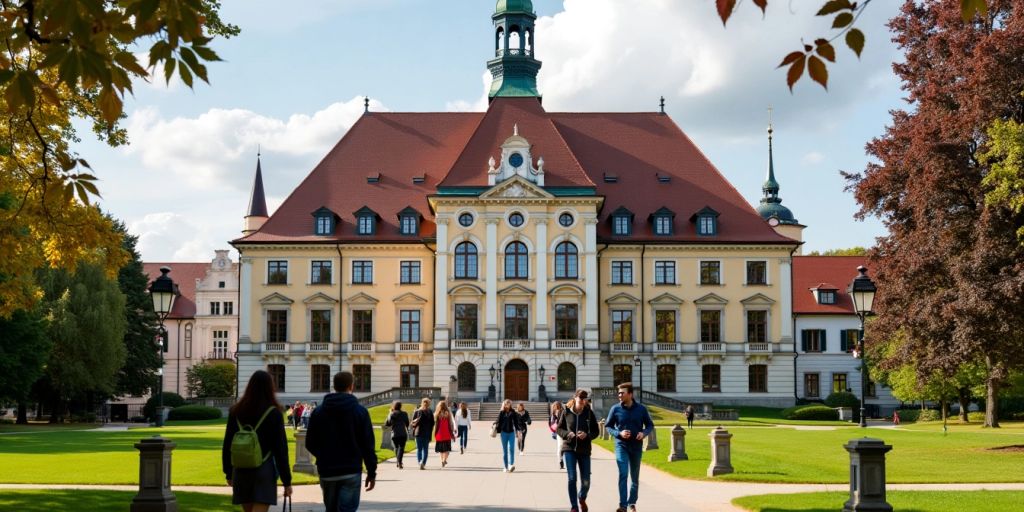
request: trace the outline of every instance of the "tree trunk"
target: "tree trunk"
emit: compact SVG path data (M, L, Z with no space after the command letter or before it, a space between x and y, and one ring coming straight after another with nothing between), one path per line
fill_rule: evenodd
M27 405L23 402L18 402L17 407L17 415L16 424L27 424Z
M944 397L940 399L940 410L941 418L944 422L948 419L948 414L949 404L947 399Z
M998 413L998 390L1001 379L999 374L999 370L993 362L991 356L985 355L985 362L987 371L986 382L986 400L985 421L983 426L987 428L999 428Z
M969 422L969 416L968 416L970 401L970 396L968 388L962 386L958 391L958 400L960 408L959 417L960 422L965 424Z

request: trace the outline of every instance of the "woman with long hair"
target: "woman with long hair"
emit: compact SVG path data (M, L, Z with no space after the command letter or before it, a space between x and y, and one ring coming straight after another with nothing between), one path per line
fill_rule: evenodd
M468 433L472 426L472 416L467 406L466 402L461 402L455 416L457 428L460 447L460 454L464 453L468 443Z
M588 512L586 500L590 488L592 441L599 433L599 426L595 415L588 403L589 394L586 390L578 389L560 417L556 432L562 442L561 449L567 471L568 485L568 495L572 512ZM577 490L577 482L581 483Z
M525 440L527 433L527 428L532 422L529 411L525 409L524 403L520 402L517 406L516 413L519 417L519 429L517 433L518 448L520 452L520 455L523 455L525 450Z
M514 472L515 468L515 444L516 434L520 429L520 416L513 410L511 400L505 399L503 403L497 419L492 427L500 435L500 439L503 453L504 472Z
M397 461L397 465L398 469L403 469L403 459L405 448L408 438L408 430L410 421L407 413L402 410L402 402L396 399L393 404L384 426L392 428L392 440Z
M413 434L416 443L417 459L421 470L425 469L430 441L433 433L434 421L434 417L430 409L431 400L428 398L423 398L421 402L421 406L415 411L410 424L413 430Z
M441 401L437 406L434 418L435 422L434 427L435 451L440 454L442 468L447 465L447 460L452 448L452 441L455 436L455 429L452 416L448 408L447 402Z
M560 469L564 469L564 460L561 454L562 443L556 433L559 420L564 410L562 403L556 399L550 406L549 421L549 428L551 432L551 436L556 445L556 457L558 458Z
M284 497L292 496L291 477L282 405L277 401L273 377L267 371L259 370L253 373L241 398L230 409L222 449L222 467L228 485L233 488L232 504L242 505L244 512L266 512L272 506L277 504L277 481L279 476L284 488ZM263 462L257 467L249 468L232 467L231 446L235 435L243 426L252 428L257 433Z

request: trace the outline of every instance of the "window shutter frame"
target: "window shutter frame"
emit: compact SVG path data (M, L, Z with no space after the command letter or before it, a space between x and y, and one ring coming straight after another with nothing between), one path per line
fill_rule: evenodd
M844 352L848 352L848 330L843 328L840 332L840 351Z
M801 331L802 341L802 352L808 352L809 342L809 331L805 329Z
M821 331L820 346L821 352L827 352L827 330L821 328L820 333Z

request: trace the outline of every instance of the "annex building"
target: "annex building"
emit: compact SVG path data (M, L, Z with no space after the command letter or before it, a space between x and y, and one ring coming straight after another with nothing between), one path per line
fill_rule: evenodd
M488 110L477 113L381 113L367 111L272 215L268 215L259 167L243 236L231 243L239 251L238 356L240 389L256 369L267 369L276 379L282 400L313 399L328 391L332 374L343 369L354 372L358 396L398 387L443 387L456 382L460 399L485 399L492 383L500 396L517 400L567 398L576 387L602 387L629 380L646 391L687 401L785 406L795 401L792 265L803 227L782 204L771 166L762 203L755 211L665 112L617 113L560 113L545 111L535 80L541 65L533 53L535 15L530 0L499 0L493 18L495 58L486 63L493 76Z

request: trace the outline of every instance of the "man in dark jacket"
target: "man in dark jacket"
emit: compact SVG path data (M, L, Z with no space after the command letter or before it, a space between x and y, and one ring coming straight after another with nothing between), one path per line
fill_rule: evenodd
M586 501L590 485L592 441L600 432L596 417L588 403L589 394L586 390L578 389L570 405L561 415L556 430L557 434L562 441L561 452L567 472L569 498L572 512L587 512L588 508ZM577 496L577 465L579 474L580 485Z
M338 372L333 379L334 393L326 395L322 404L314 410L310 417L307 435L306 446L310 453L315 456L326 512L342 512L357 511L360 499L360 483L363 465L367 472L365 487L370 492L375 486L377 461L374 446L375 439L371 422L367 411L352 394L354 378L351 372Z

